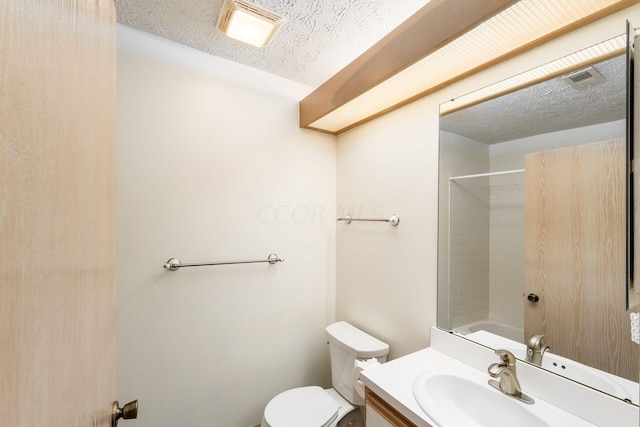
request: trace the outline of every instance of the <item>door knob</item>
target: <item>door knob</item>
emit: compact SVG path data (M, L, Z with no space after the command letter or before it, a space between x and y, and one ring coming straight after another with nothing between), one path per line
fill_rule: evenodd
M112 407L112 416L111 427L117 427L118 421L120 418L127 419L136 419L138 412L138 400L135 400L126 404L120 409L118 401L114 401Z
M530 293L527 297L528 301L535 303L539 301L539 296L533 293Z

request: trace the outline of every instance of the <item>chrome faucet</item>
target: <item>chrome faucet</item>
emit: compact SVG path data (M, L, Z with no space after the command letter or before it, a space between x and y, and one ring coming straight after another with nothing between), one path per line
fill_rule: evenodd
M526 356L525 361L541 366L544 352L551 349L547 345L543 345L542 342L544 335L540 334L536 334L531 337L528 341L527 346Z
M500 363L493 363L488 368L489 375L493 378L498 378L499 382L493 379L488 380L489 385L499 390L506 395L513 397L525 403L530 404L534 403L534 400L530 397L522 393L521 387L516 375L516 360L513 354L507 350L499 349L494 351L500 358Z

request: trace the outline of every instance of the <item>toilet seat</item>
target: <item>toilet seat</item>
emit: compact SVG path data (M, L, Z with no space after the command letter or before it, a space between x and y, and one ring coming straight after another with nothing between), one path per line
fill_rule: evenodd
M283 392L274 397L267 405L264 412L264 419L271 427L296 427L302 424L323 427L328 427L338 416L339 407L326 391L317 386L310 386L291 389Z

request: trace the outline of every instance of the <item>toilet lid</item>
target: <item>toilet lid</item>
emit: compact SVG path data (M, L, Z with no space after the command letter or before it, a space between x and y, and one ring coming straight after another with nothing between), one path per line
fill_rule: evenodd
M324 427L328 425L337 417L339 408L336 402L329 396L327 392L320 387L316 386L310 386L288 390L279 394L270 401L265 408L264 417L266 422L273 427L297 427L301 425Z

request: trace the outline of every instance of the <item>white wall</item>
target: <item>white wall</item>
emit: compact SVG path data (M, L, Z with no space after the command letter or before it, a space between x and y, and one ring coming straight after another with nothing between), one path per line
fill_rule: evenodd
M594 125L537 135L490 145L490 166L492 171L523 169L525 164L525 153L541 151L564 147L625 137L626 127L626 119ZM509 175L492 177L492 185L500 184L503 180L510 181Z
M126 27L118 26L118 196L118 321L117 398L122 402L140 398L140 417L130 425L153 427L248 427L259 423L267 401L284 389L307 384L330 386L329 357L323 328L334 320L335 284L335 137L298 128L298 102L310 89L173 43ZM264 258L273 251L287 260L283 263L191 268L170 273L161 267L172 256L187 262Z
M348 320L390 344L392 359L429 344L429 326L436 323L437 273L438 105L444 102L623 33L626 19L640 22L640 5L630 8L490 68L338 136L337 173L338 179L337 206L363 206L363 213L371 213L374 206L383 206L382 212L399 214L401 221L396 230L379 224L348 226L340 224L337 229L337 263L336 270L337 292L336 312L338 320Z
M453 180L450 184L450 202L448 238L449 242L449 292L448 305L451 329L488 318L490 287L489 277L490 219L490 198L489 177ZM447 240L447 234L443 234L440 228L441 240ZM440 259L446 257L446 253L441 253ZM447 274L440 273L439 278Z
M524 330L524 304L523 295L525 274L524 265L524 173L516 173L491 178L502 178L499 184L492 184L490 191L490 222L489 267L490 273L489 312L489 318Z

